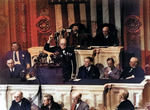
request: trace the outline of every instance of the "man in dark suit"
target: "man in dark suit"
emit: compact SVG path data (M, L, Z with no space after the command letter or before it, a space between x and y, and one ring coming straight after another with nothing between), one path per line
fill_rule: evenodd
M121 70L115 67L114 64L114 59L112 58L108 58L107 61L108 67L106 67L102 70L102 74L100 76L101 79L119 79L120 78Z
M13 99L12 104L9 110L31 110L31 105L29 101L25 98L23 98L23 93L21 91L17 91L14 95L14 101Z
M89 110L89 105L85 102L81 100L82 94L78 92L76 92L72 95L73 103L71 109L72 110Z
M115 36L110 35L110 31L108 26L104 26L102 30L103 32L104 33L100 33L93 38L92 41L92 45L95 46L118 46L119 44L118 38Z
M119 95L119 97L120 103L116 109L117 110L134 110L134 107L130 100L127 99L129 95L129 92L126 90L120 90Z
M79 70L77 78L88 79L99 79L100 74L98 68L96 66L92 65L93 59L90 57L86 57L84 60L84 65L79 68Z
M2 78L19 78L20 76L20 72L25 69L21 66L19 65L14 65L14 63L13 59L8 59L6 65L7 63L8 68L4 69L3 71Z
M59 46L51 47L49 47L50 43L49 45L50 41L54 38L49 37L49 39L45 45L44 50L45 50L44 52L49 54L49 52L53 52L50 54L56 54L54 53L60 54L61 57L62 55L63 60L61 66L62 66L63 76L64 82L69 80L70 78L71 80L72 67L73 65L73 74L72 76L74 77L76 73L76 62L74 49L70 47L66 47L67 42L65 38L61 38L59 44Z
M133 56L130 60L129 65L131 65L123 69L123 71L121 75L121 78L125 79L138 78L144 78L144 76L145 74L143 69L139 66L138 65L138 58L134 57Z
M49 94L46 94L43 99L43 103L41 107L41 110L62 110L59 104L55 102L54 103L53 96Z
M20 46L17 42L13 42L11 46L12 50L7 52L6 55L6 60L11 59L13 59L15 64L16 66L16 64L20 65L26 69L29 69L30 67L31 62L30 53L26 52L27 51L22 51L20 50Z

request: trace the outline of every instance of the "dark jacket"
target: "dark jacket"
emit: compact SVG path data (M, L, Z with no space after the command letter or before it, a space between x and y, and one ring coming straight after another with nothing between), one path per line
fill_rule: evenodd
M126 78L131 76L134 75L136 79L137 78L144 78L144 76L145 74L143 69L139 66L138 66L134 68L133 69L130 73L131 67L129 66L125 68L124 67L122 74L121 73L121 78L126 79Z
M134 110L134 107L132 103L130 102L132 101L126 100L124 101L122 101L119 105L116 110Z
M52 105L50 109L47 107L49 106L44 106L42 103L41 110L61 110L62 110L59 104L55 102L52 102Z
M19 59L22 66L26 69L27 64L31 64L31 58L30 53L29 53L25 51L19 51ZM13 59L13 51L8 51L6 54L6 60L11 59Z
M92 64L90 69L87 73L85 66L84 65L80 67L79 70L78 74L78 78L85 79L99 79L100 74L98 68L95 66L93 65Z
M108 38L104 38L104 35L101 33L97 35L92 39L92 45L95 46L118 46L119 45L119 41L117 37L114 37L110 35L108 35Z
M7 66L7 68L3 70L2 77L3 78L20 78L20 72L25 69L20 65L14 65L14 69L15 67L14 72L11 72L9 68Z
M12 102L12 104L9 110L27 110L31 110L31 105L29 101L25 98L23 98L21 103L21 107L14 99ZM21 109L19 109L19 108L20 108Z
M61 65L62 67L64 79L67 81L68 80L71 78L72 68L73 65L73 73L76 74L76 61L74 49L70 47L67 47L64 49L65 53L63 53L63 51L60 47L56 46L51 48L50 49L49 44L46 43L44 47L44 51L45 49L46 51L54 53L55 52L59 52L59 54L63 56L63 60Z

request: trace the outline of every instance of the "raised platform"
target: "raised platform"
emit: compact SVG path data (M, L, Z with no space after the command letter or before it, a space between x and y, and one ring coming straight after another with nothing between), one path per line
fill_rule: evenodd
M107 108L109 110L114 110L118 104L117 100L117 96L119 92L120 89L127 89L129 92L129 98L136 108L140 108L140 104L143 99L148 100L143 97L148 94L149 86L145 86L148 84L147 79L141 79L135 80L137 79L129 80L110 80L106 79L108 80L86 80L74 81L68 82L64 84L59 84L55 85L51 84L47 85L42 85L42 93L43 95L47 93L54 95L54 99L57 103L59 101L64 103L64 107L70 110L71 106L71 94L76 91L78 91L82 93L82 100L87 102L88 103L90 107L94 107L98 109L100 105L104 104ZM38 83L31 84L33 83L31 82L20 82L20 79L12 79L13 80L5 79L0 79L0 102L2 102L0 106L0 108L3 108L3 110L7 110L10 106L13 99L13 95L15 91L19 90L23 92L24 93L24 97L28 98L28 99L34 96L37 92L39 87ZM14 80L14 83L12 83L13 81ZM9 81L9 84L5 84L8 83ZM144 92L145 94L142 93Z

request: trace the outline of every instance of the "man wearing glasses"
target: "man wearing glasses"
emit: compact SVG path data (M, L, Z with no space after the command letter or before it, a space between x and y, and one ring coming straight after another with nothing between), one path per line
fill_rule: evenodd
M67 42L65 38L61 38L59 42L59 46L50 47L50 45L49 47L51 40L54 38L50 36L49 39L45 45L44 48L45 51L43 52L47 51L45 52L51 52L55 54L56 51L58 55L59 54L63 56L63 60L61 66L62 66L63 76L64 82L69 81L67 80L71 79L72 68L73 68L73 74L72 76L75 77L76 71L76 64L75 53L73 48L69 47L66 46Z

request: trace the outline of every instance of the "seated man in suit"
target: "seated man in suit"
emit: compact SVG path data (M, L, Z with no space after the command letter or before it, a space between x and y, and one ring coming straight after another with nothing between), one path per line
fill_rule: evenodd
M69 80L70 78L71 80L72 69L73 67L73 74L72 76L74 77L76 73L76 62L74 49L70 47L67 47L67 42L65 38L61 38L59 42L59 46L49 47L50 43L50 42L52 39L50 36L49 39L45 45L44 50L44 52L49 54L51 51L52 53L50 54L55 54L56 53L60 55L61 57L62 55L63 60L61 64L63 73L64 82Z
M59 104L55 102L54 103L53 96L49 94L46 94L45 96L44 94L43 103L40 110L61 110L61 108Z
M21 91L17 91L16 93L15 91L14 97L14 101L13 99L12 104L9 110L31 110L31 105L29 101L25 98L23 98L23 93Z
M120 90L119 95L119 99L120 103L117 108L116 110L134 110L134 107L131 101L127 99L129 95L129 92L126 90Z
M86 79L99 79L100 74L98 68L96 66L92 65L93 59L90 57L86 57L84 60L84 65L79 68L79 70L77 78Z
M102 74L100 76L101 79L119 79L120 78L121 70L115 67L114 64L114 59L112 58L108 58L107 61L108 67L106 67L102 70Z
M8 59L6 65L7 63L8 68L7 68L3 70L2 78L20 78L20 72L25 69L21 66L19 65L14 65L14 63L13 59Z
M143 69L139 66L138 65L138 61L139 63L138 58L134 57L133 56L130 60L129 65L131 65L123 69L123 71L121 75L121 78L125 79L138 78L144 78L144 76L145 74Z
M29 69L30 67L31 62L30 53L26 52L27 51L22 51L20 50L20 46L17 42L13 42L11 45L12 50L7 52L6 55L6 60L11 59L13 59L15 64L16 65L20 65L26 69Z
M71 110L89 110L89 105L85 102L81 100L82 94L78 92L75 92L72 96L73 101L72 105Z
M102 30L103 33L101 33L95 36L92 40L92 45L95 46L118 46L119 45L119 41L117 37L118 36L112 36L110 33L109 27L108 26L104 26Z

